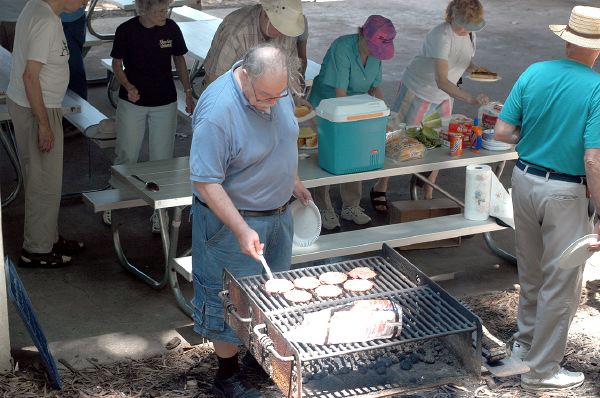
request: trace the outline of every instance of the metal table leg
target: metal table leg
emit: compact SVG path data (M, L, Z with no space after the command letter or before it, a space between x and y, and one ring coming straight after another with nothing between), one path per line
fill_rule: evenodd
M159 290L166 286L169 279L169 238L167 228L167 209L159 209L158 211L161 228L161 237L164 255L164 273L161 279L157 281L142 271L134 264L129 261L124 252L120 239L119 228L120 224L115 219L115 215L116 211L112 210L112 221L111 228L113 235L113 242L114 248L120 263L126 270L149 285L154 289Z
M190 302L183 294L179 285L177 272L174 266L174 260L176 257L179 235L179 230L181 223L182 214L184 207L175 207L173 215L173 219L171 223L170 236L170 243L168 255L169 260L168 265L169 280L170 286L175 296L178 305L183 312L191 318L193 313L193 308L190 303Z
M12 165L16 175L17 179L16 185L12 192L4 199L1 202L1 206L4 207L8 205L15 200L23 186L23 177L18 156L17 148L14 136L14 132L10 121L2 121L0 124L0 141L6 152L9 160Z
M497 245L492 236L490 232L486 232L488 233L484 233L484 238L487 245L490 250L496 255L504 260L509 262L514 265L517 265L517 260L515 256L502 249ZM495 173L498 178L502 175L506 162L507 161L501 161L496 166Z

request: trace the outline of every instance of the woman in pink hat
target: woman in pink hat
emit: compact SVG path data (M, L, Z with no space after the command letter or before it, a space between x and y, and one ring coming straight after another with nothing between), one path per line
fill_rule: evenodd
M452 113L453 101L455 99L474 105L482 105L490 101L485 94L472 95L456 85L465 71L486 70L471 63L476 47L476 33L485 26L483 7L479 0L451 0L446 9L445 21L435 27L427 34L419 54L413 58L403 73L398 92L390 109L398 113L397 122L413 125L419 125L426 115L437 112L443 117L449 117ZM371 201L374 209L384 212L388 210L386 197L388 178L380 178L371 191ZM430 186L425 187L425 199L431 199L432 191ZM438 172L433 170L429 178L434 183Z
M380 99L384 98L383 92L380 86L382 79L382 60L387 60L393 57L394 53L393 40L397 34L391 20L379 15L371 15L357 33L339 37L330 46L323 61L319 75L315 78L309 99L312 106L316 108L323 99L361 94L369 94ZM340 192L342 199L341 218L362 225L369 223L371 219L360 206L360 199L362 195L362 185L360 181L340 184ZM325 229L331 230L340 226L339 218L332 205L329 193L329 186L315 188L313 197L321 212L322 224Z

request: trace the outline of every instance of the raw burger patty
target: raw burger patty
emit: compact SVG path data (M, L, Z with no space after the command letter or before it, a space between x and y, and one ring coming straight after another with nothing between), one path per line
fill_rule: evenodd
M309 301L313 298L311 293L304 290L298 289L292 289L292 290L285 292L284 295L285 299L292 302L304 302Z
M359 267L352 269L348 274L350 278L357 279L372 279L376 277L377 275L371 268L367 267Z
M284 293L289 291L293 289L294 285L291 281L284 279L269 279L265 284L265 290L269 293Z
M303 289L310 290L314 289L320 285L320 281L317 278L309 276L303 276L305 277L300 277L295 279L293 282L295 287L299 289Z
M339 272L328 272L324 273L319 276L319 280L322 284L331 285L341 284L345 282L346 281L348 277L345 273Z
M345 290L356 292L363 292L372 289L374 285L371 281L364 279L351 279L347 281L346 281L343 286Z
M343 291L340 287L333 285L321 285L315 289L315 292L319 297L324 298L331 298L336 297L341 295Z

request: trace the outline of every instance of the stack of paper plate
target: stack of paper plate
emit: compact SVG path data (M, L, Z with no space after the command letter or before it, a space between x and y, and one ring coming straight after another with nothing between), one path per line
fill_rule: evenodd
M307 206L303 205L300 200L295 200L290 206L294 223L293 245L300 247L306 247L312 245L319 237L321 230L321 217L318 207L310 200Z
M492 140L482 140L482 147L485 149L493 151L499 151L508 150L514 147L510 144L491 139Z

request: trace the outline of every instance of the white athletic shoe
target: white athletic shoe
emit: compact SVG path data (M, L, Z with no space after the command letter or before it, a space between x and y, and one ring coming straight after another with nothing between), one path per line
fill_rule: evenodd
M153 234L159 234L161 233L160 224L160 220L158 212L159 211L155 211L151 217L152 231ZM169 217L167 213L166 218L166 223L168 227L169 221Z
M112 226L111 210L105 210L102 215L102 219L104 224L108 226Z
M341 213L341 217L345 220L352 221L359 225L363 225L368 223L372 220L368 215L364 213L364 209L359 206L352 207L344 207Z
M530 349L530 346L522 342L517 341L515 340L512 345L511 350L512 353L511 356L519 359L523 361L524 361Z
M533 391L540 391L563 390L575 388L583 384L584 380L584 375L580 372L571 372L561 367L557 373L551 377L543 379L530 378L525 374L521 376L521 387L526 390Z
M340 227L340 222L338 217L334 210L321 210L320 213L321 213L321 217L322 227L327 230L333 230Z

